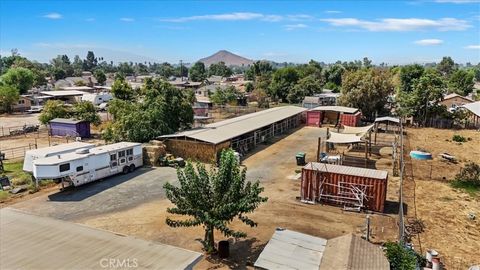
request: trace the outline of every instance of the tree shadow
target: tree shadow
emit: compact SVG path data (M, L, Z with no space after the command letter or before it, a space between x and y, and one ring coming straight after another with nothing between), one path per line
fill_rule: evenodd
M247 267L252 267L267 243L260 244L260 241L256 238L249 238L251 239L238 240L228 239L230 247L230 257L223 259L218 256L218 254L207 255L206 260L214 265L209 269L214 269L221 268L226 265L230 269L247 269Z
M399 212L399 202L397 201L391 201L387 200L385 201L384 212L386 214L398 214ZM403 209L404 215L407 215L408 213L408 203L407 205L404 201L403 205Z

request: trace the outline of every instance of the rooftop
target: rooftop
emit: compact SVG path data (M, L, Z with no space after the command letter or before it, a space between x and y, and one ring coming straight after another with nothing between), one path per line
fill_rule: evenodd
M204 127L187 131L169 135L162 136L159 138L172 138L185 137L201 141L217 144L258 129L298 114L307 110L304 108L293 106L284 106L269 109L218 122L206 125Z
M71 124L77 124L83 122L87 122L83 120L72 119L60 118L56 118L49 121L51 122L48 123L54 123Z
M73 223L50 218L31 215L9 208L2 208L0 212L0 253L2 257L1 265L3 269L97 269L108 268L108 262L101 262L106 259L116 259L120 262L130 260L129 264L139 269L190 269L199 261L202 255L199 253L160 243L147 241L130 236L126 236Z
M41 94L54 97L69 96L81 96L88 93L85 92L76 90L55 90L53 91L42 91Z
M476 102L463 105L464 109L465 108L477 116L480 117L480 101L478 101Z
M359 111L359 109L355 108L340 106L317 106L319 107L312 108L311 111L331 111L344 113L353 114Z
M345 175L358 176L362 177L378 179L383 180L387 179L388 175L387 171L378 170L370 169L355 167L339 165L329 164L323 163L311 162L303 167L306 170L317 170L321 172L340 174Z
M55 153L74 149L85 148L90 148L94 146L93 144L81 142L72 142L70 143L62 144L54 146L47 147L31 150L26 151L26 155L40 156L44 156L51 153Z
M460 95L456 93L451 93L446 95L445 95L443 99L444 100L446 100L458 97L472 102L474 101L468 97L465 97Z

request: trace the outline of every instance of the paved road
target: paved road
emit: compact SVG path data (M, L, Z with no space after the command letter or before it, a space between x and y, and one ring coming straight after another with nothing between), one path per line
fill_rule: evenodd
M165 198L163 186L167 181L176 182L176 172L174 168L140 168L130 174L113 176L104 180L91 183L64 191L38 197L12 205L12 207L42 216L47 216L65 220L73 220L81 218L120 210L136 206L142 203L152 200Z

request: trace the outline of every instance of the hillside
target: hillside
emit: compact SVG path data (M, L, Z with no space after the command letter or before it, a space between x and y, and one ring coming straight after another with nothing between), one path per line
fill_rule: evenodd
M206 66L223 61L227 66L246 66L252 64L253 64L254 61L232 53L228 51L224 50L221 50L216 53L210 56L198 60L199 62L203 62Z

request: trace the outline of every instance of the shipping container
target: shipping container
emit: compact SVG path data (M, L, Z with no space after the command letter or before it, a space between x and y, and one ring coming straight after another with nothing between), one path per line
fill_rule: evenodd
M321 118L322 112L320 111L307 111L307 122L306 120L307 126L311 126L320 127L321 125Z
M301 200L305 202L320 202L354 208L361 210L366 209L380 212L384 211L387 189L388 173L385 171L346 166L312 162L306 165L302 170L301 187Z
M341 114L340 117L340 122L342 125L353 126L358 126L360 123L361 118L362 114L359 112L358 112L354 114Z

